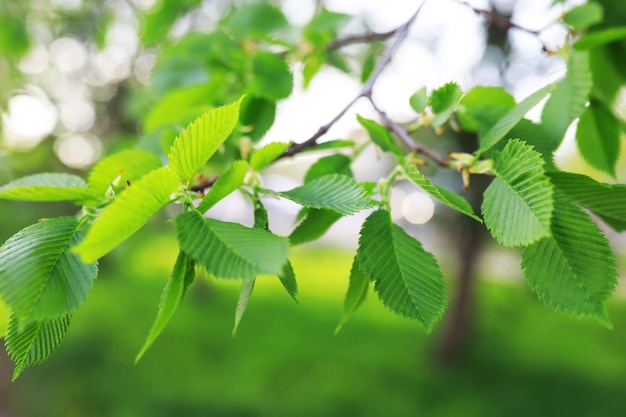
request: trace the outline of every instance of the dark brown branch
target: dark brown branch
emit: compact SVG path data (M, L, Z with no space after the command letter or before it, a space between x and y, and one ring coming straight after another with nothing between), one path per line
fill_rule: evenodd
M350 36L342 39L338 39L331 42L327 45L326 50L331 51L347 46L360 43L365 43L377 40L385 40L389 38L395 34L398 30L397 28L386 32L376 32Z
M375 110L379 115L385 126L390 130L412 150L417 153L424 155L442 167L450 167L449 160L436 152L415 142L408 132L406 128L390 119L386 113L377 106L370 96L367 97Z
M512 28L520 30L536 36L537 36L542 32L539 30L533 30L519 25L512 21L508 18L492 10L488 10L474 7L469 4L465 1L457 0L459 3L464 5L470 8L477 14L481 15L485 17L491 21L496 25L505 31L507 31Z

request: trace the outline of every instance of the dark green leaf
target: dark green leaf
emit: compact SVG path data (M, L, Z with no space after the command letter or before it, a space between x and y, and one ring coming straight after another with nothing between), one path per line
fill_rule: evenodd
M351 177L354 176L350 167L352 160L346 156L341 154L335 154L321 158L310 167L304 177L304 183L307 183L326 175L334 174L338 174Z
M242 186L249 169L248 162L239 160L241 161L235 161L225 173L217 179L197 208L199 212L204 213L212 207L218 202Z
M253 58L252 63L252 79L250 87L254 95L270 101L276 101L288 97L293 89L293 78L288 66L284 59L275 54L263 51L259 51Z
M592 100L590 104L582 114L578 123L576 134L576 140L580 154L587 163L598 170L605 172L616 178L616 166L621 150L621 135L619 122L609 109L605 107L602 103Z
M283 286L290 296L298 303L297 298L297 283L294 271L291 263L288 261L284 264L282 272L278 276Z
M261 98L250 96L246 96L241 106L240 113L240 122L246 131L246 135L254 142L258 141L264 136L274 123L276 111L276 102Z
M309 209L307 212L306 216L298 225L291 234L289 237L291 245L298 245L316 240L326 233L333 224L343 216L341 214L331 210Z
M368 132L370 137L374 143L384 151L388 152L392 152L397 155L401 155L403 153L396 143L394 138L387 128L373 120L367 119L357 115L357 120Z
M356 256L351 269L349 280L349 286L344 301L342 318L335 331L335 335L340 331L343 326L366 299L369 287L369 280L366 274L361 270Z
M234 325L232 332L233 337L235 337L241 320L246 309L256 281L256 278L249 279L243 280L242 285L239 296L236 309Z

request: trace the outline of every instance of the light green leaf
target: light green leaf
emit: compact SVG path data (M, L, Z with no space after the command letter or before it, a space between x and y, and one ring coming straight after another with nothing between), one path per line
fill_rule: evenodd
M594 2L592 2L575 7L567 12L563 17L564 23L578 30L583 30L593 25L602 22L604 11L601 5Z
M171 318L176 310L186 291L195 278L195 262L188 255L183 252L179 252L172 272L162 293L157 316L140 351L137 355L135 361L137 363L160 334Z
M543 169L544 162L540 154L530 146L517 139L509 141L502 152L494 153L494 169L497 176L484 193L484 200L482 206L483 217L488 228L496 240L504 246L524 246L535 242L550 235L550 223L552 215L553 199L553 188Z
M442 316L447 305L445 286L441 270L434 256L423 249L421 243L411 237L398 226L392 223L389 213L383 209L372 213L365 222L361 230L357 255L357 260L361 269L375 284L375 289L382 303L396 313L422 323L429 333L435 324Z
M557 84L553 83L547 85L526 98L515 107L507 112L504 116L483 135L479 137L480 146L476 154L477 156L490 149L504 138L507 133L523 118L525 114L537 105L542 99L556 88Z
M301 152L313 152L325 150L342 148L349 147L354 147L355 143L350 140L343 140L339 139L337 140L332 140L325 142L320 143L313 147L305 149Z
M584 110L593 84L591 71L589 63L589 54L584 51L574 51L570 56L567 67L567 74L565 78L559 82L557 88L547 101L542 112L541 120L541 124L547 136L548 141L552 150L556 150L561 143L568 128L575 119L579 117Z
M581 116L577 127L576 136L576 140L580 154L589 165L616 178L616 166L621 150L621 135L619 122L609 109L605 107L602 103L592 100Z
M579 39L573 46L575 50L582 50L596 48L626 38L626 25L621 27L612 27L599 31L586 34Z
M11 314L11 310L9 306L0 299L0 339L5 337L7 333Z
M462 95L462 91L459 85L453 82L450 82L435 90L431 93L430 104L435 117L431 124L436 127L443 125L450 117L456 108Z
M49 357L58 347L64 338L70 323L71 315L65 316L51 320L22 323L19 322L17 315L12 314L10 321L5 343L7 352L16 365L13 375L13 381L19 376L24 369L41 363Z
M0 199L41 202L60 201L79 201L89 198L91 194L84 180L77 176L65 173L41 173L20 178L0 187Z
M396 143L394 137L386 127L376 122L376 121L364 118L357 114L357 120L367 131L372 141L385 152L392 152L397 155L401 155L403 153Z
M222 22L229 33L237 38L267 36L290 26L280 8L270 4L259 2L255 3L243 4L233 8L233 12Z
M176 88L162 97L150 110L144 119L143 126L144 133L149 133L160 127L171 125L178 125L185 116L189 113L190 110L207 105L207 100L214 88L210 83L206 84L198 84L182 88Z
M169 166L180 175L182 179L189 180L204 166L209 159L219 148L231 133L237 122L240 104L243 97L236 102L210 110L202 115L180 133L176 138L168 154Z
M237 304L235 316L234 326L232 330L232 336L235 337L241 320L246 309L256 281L256 278L249 279L243 280L242 285Z
M344 215L349 215L375 206L378 202L369 198L368 194L364 188L353 179L344 175L332 174L318 178L307 183L300 187L277 194L306 207L332 210Z
M422 87L409 98L409 103L413 110L418 113L422 113L425 109L428 103L427 87Z
M305 217L292 232L289 237L291 245L298 245L316 240L326 233L333 224L343 216L341 214L331 210L315 209L309 209Z
M211 274L218 278L237 279L251 279L261 274L268 274L277 275L281 274L288 255L289 243L287 239L260 229L248 228L236 223L223 222L215 219L206 219L195 211L180 215L176 218L177 234L181 249L188 254L207 270Z
M355 256L351 270L349 281L349 286L344 301L342 318L335 331L337 335L344 325L365 300L369 289L369 280L367 276L360 268L357 258Z
M326 175L335 174L339 174L351 177L354 177L350 167L352 160L347 156L340 154L334 154L318 159L308 170L304 177L304 183L307 183Z
M85 265L76 254L71 253L69 249L83 239L83 234L78 230L79 222L73 217L61 217L43 221L27 227L23 229L8 239L0 249L0 297L20 319L41 320L56 318L66 315L77 309L87 296L97 275L97 264Z
M608 242L600 230L584 211L565 199L558 197L555 201L555 208L552 224L552 235L522 250L522 267L532 289L548 307L558 312L578 317L594 318L610 328L610 323L606 311L606 304L617 283L617 267L615 259Z
M261 170L267 166L279 157L290 145L290 143L282 142L272 142L256 150L255 150L250 159L250 164L253 169L257 171Z
M482 219L476 215L468 202L462 197L444 188L438 187L428 180L419 170L405 158L398 158L398 163L401 167L407 179L444 204L482 223Z
M213 185L196 209L200 212L204 213L225 197L242 186L249 169L249 164L245 161L240 160L234 162L230 167Z
M589 177L583 175L566 172L551 172L549 175L552 182L558 191L565 194L571 200L592 211L601 218L616 231L626 231L626 185L618 184L611 185L597 182Z
M512 109L515 107L516 103L512 95L501 87L476 86L463 95L457 107L456 113L459 123L465 130L477 132L482 136Z
M252 59L252 78L250 86L254 95L271 101L275 101L286 98L291 94L293 87L293 77L285 60L276 54L264 51L258 51Z
M290 261L288 261L284 264L282 272L278 276L281 283L290 296L293 298L296 303L298 303L297 296L297 283L294 271Z
M98 218L88 231L87 236L74 250L87 263L95 261L108 253L137 231L155 214L166 205L172 201L174 195L180 187L180 181L176 173L167 167L162 167L147 174L118 196L112 203L105 207Z
M88 183L93 192L94 196L103 196L112 184L118 187L125 187L128 182L132 183L139 179L144 175L162 166L163 165L159 157L153 153L141 150L130 149L121 151L108 156L103 159L96 164L91 171L88 178Z

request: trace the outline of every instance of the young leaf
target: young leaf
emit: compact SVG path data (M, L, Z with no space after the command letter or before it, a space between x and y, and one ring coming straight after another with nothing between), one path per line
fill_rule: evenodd
M622 26L620 27L612 27L599 31L586 34L579 39L573 46L575 50L583 50L596 48L626 38L626 26Z
M235 337L241 320L246 309L256 281L256 278L249 279L243 280L242 285L237 304L235 316L234 326L232 330L232 336Z
M576 136L576 140L580 154L587 163L598 170L605 172L616 178L616 173L615 168L620 154L621 146L621 135L619 123L617 119L608 108L598 101L592 100L581 116L577 127Z
M30 323L20 323L16 314L12 314L9 325L5 343L7 352L16 365L13 375L13 381L18 377L25 368L39 364L48 358L58 347L64 338L70 323L71 315L67 315L62 317L50 320L29 322Z
M517 139L508 142L503 151L494 153L494 169L497 176L484 193L484 200L482 206L483 217L488 228L496 240L504 246L524 246L535 242L550 235L550 223L552 215L553 199L553 188L543 169L544 162L540 154L530 146Z
M592 211L597 215L616 231L626 231L626 185L618 184L609 185L611 184L600 183L586 176L567 172L551 172L549 175L556 189L567 196L571 200Z
M271 163L279 157L290 145L290 143L282 142L272 142L254 151L250 159L250 166L256 171L260 171Z
M211 274L218 278L237 279L251 279L261 274L280 275L283 271L283 267L287 259L289 244L287 239L260 229L248 228L239 224L204 218L195 211L182 214L176 218L177 234L181 250L187 253L201 265Z
M369 289L369 280L367 276L360 268L357 258L355 256L351 270L349 280L349 286L344 301L342 318L335 331L335 335L339 333L343 326L353 314L362 304L365 300Z
M326 175L335 174L341 174L350 177L354 177L350 167L352 160L347 156L340 154L335 154L320 158L310 167L304 177L304 183L307 183Z
M303 206L313 208L332 210L344 215L349 215L375 206L378 202L368 197L366 190L353 179L344 175L332 174L318 178L307 183L300 187L287 191L278 193L278 195L285 197Z
M425 109L428 103L427 87L422 87L409 98L409 103L413 110L417 113L422 113Z
M63 173L41 173L20 178L0 187L0 199L41 202L60 201L79 201L90 197L91 193L83 179L74 175Z
M542 99L556 88L557 84L553 83L547 85L529 96L508 112L483 135L479 136L480 147L476 154L478 156L486 151L490 149L503 139L508 132L523 118L525 114L537 105Z
M606 311L606 303L617 283L617 267L615 259L608 242L600 230L584 211L559 195L555 201L555 208L552 224L552 235L541 240L532 245L522 249L522 267L532 289L547 306L555 311L578 317L593 318L610 327L610 323Z
M293 77L285 60L276 54L264 51L258 51L252 59L252 78L250 87L254 95L271 101L275 101L286 98L291 94L293 87Z
M27 227L23 229L8 239L0 249L0 297L19 319L42 320L61 317L77 309L86 298L97 275L97 264L85 265L78 256L70 252L69 248L73 246L83 238L82 232L78 231L79 223L74 217L61 217L43 221Z
M515 107L516 103L512 95L501 87L495 87L477 86L468 91L461 99L457 108L456 113L460 125L466 130L477 132L482 136L512 109Z
M372 141L385 152L392 152L397 155L401 155L403 153L396 143L394 138L387 128L373 120L367 119L357 115L357 120L367 131Z
M202 213L206 212L218 202L243 185L246 176L249 170L249 164L245 161L240 160L234 162L231 166L213 185L199 205L198 205L197 210Z
M462 197L444 188L438 187L428 180L419 170L405 158L398 158L398 163L401 167L407 179L444 204L482 223L482 219L476 215L468 202Z
M86 263L90 263L105 255L137 231L155 214L167 204L172 201L172 195L180 188L180 181L176 173L167 167L162 167L144 176L116 198L112 203L105 207L99 217L88 231L87 236L79 245L74 248L74 252L78 253Z
M10 319L11 311L10 307L6 304L0 299L0 339L5 337L7 333Z
M298 245L316 240L326 233L333 224L343 216L341 214L331 210L319 209L309 209L305 217L293 231L289 237L290 243L293 245Z
M578 30L583 30L595 24L600 23L603 19L604 10L600 4L592 2L575 7L567 12L563 17L563 22L572 27Z
M450 82L435 90L431 93L430 104L435 117L432 123L433 126L437 127L443 125L449 118L455 110L462 95L462 91L459 85L453 82Z
M135 361L137 363L163 330L175 312L187 289L195 278L195 261L183 252L179 252L173 270L165 287L162 293L157 316L141 349L137 355Z
M169 166L180 175L182 179L187 180L192 178L206 163L209 159L219 148L231 133L237 122L242 97L236 102L210 110L199 117L178 135L169 151L168 158Z
M585 108L593 84L591 71L589 61L589 54L584 51L576 51L571 54L567 67L568 70L565 78L559 82L557 87L546 103L541 116L542 126L547 135L547 139L552 150L556 150L562 141L565 134L568 128L575 119L579 117Z
M121 151L104 158L95 165L91 171L88 178L88 183L94 196L103 196L115 180L119 186L125 186L128 182L132 183L139 179L144 175L162 166L163 165L159 157L153 153L141 150L130 149Z
M357 260L361 269L375 284L375 289L383 304L396 313L421 322L429 333L433 326L442 316L446 306L446 292L441 270L434 256L423 249L421 243L411 237L398 226L392 223L389 213L383 209L372 213L365 222L361 230L357 255Z
M290 296L293 298L296 303L298 303L297 296L297 283L294 271L290 261L288 261L284 264L282 272L278 276L281 283Z

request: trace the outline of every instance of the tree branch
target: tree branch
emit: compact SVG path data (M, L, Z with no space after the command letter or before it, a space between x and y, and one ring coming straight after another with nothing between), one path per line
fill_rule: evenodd
M342 39L338 39L333 41L327 45L326 50L331 51L347 46L354 44L370 42L376 40L385 40L392 36L396 33L398 29L397 28L386 32L376 32L350 36Z
M540 35L541 31L539 30L533 30L519 25L512 21L508 18L496 12L496 11L477 8L462 0L457 0L457 2L466 6L470 8L477 14L484 16L505 31L507 31L512 28L520 30L536 36Z

